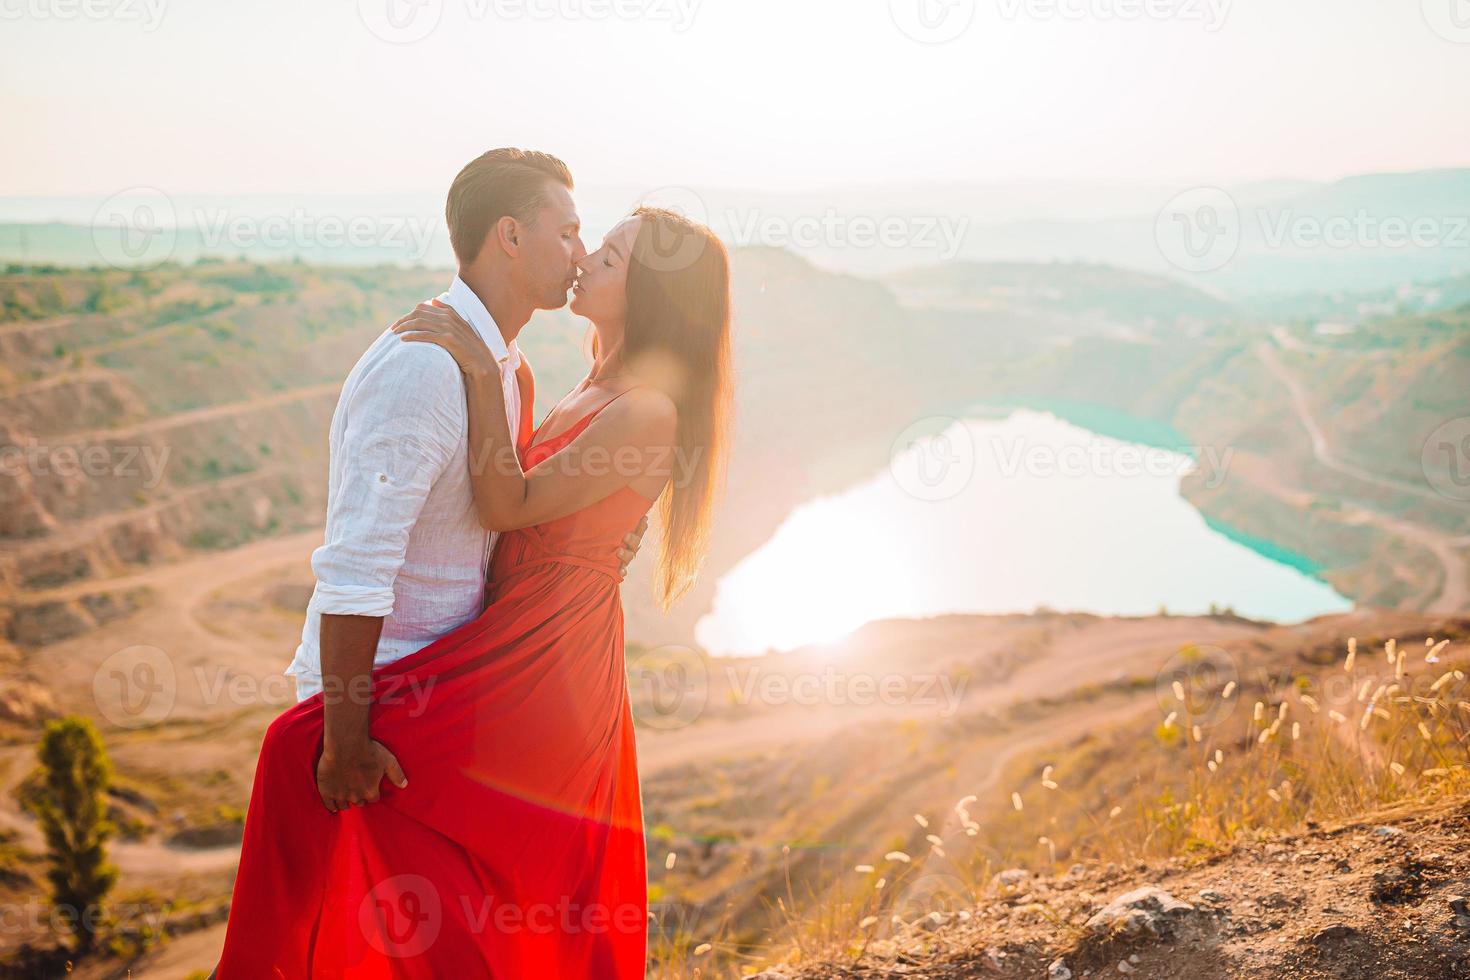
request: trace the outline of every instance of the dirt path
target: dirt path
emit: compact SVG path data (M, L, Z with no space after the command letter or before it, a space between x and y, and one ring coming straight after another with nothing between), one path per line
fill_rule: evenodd
M334 381L287 390L274 394L240 401L211 405L203 408L175 413L127 426L71 431L57 434L49 438L51 442L63 441L92 444L108 441L135 439L148 434L164 432L213 420L231 418L315 398L330 396L335 398L341 387L341 382Z
M9 540L0 543L0 557L19 562L52 555L71 547L79 547L105 536L111 529L152 519L189 500L214 494L225 493L266 480L295 474L298 470L285 464L274 464L253 471L176 489L165 495L154 494L147 505L69 522L57 531L35 539ZM30 590L21 594L32 599L65 598L106 590L114 580L90 578L71 586L61 586L48 590Z
M1295 413L1309 435L1315 459L1322 465L1348 477L1398 492L1411 494L1441 506L1447 505L1446 499L1427 487L1382 476L1342 460L1333 454L1325 433L1312 414L1305 392L1299 381L1282 363L1270 345L1262 343L1256 347L1256 353L1271 373L1286 387Z
M1171 653L1183 644L1222 645L1254 635L1259 628L1246 623L1190 617L1136 619L1100 619L1060 634L1041 653L996 682L973 680L964 687L955 715L997 710L1132 676L1153 677ZM879 721L935 720L945 704L901 701L866 706L804 705L751 713L749 717L701 722L671 731L639 729L639 772L649 775L681 765L733 755L754 754L773 748L828 737L847 726ZM909 663L887 673L917 676L926 668ZM865 667L853 670L851 680L876 678L877 672ZM976 630L975 645L980 646L991 638L982 634L983 625ZM711 669L720 670L723 666L715 659ZM1085 719L1089 709L1078 709Z
M38 600L65 600L99 592L147 588L157 593L158 602L134 616L134 631L160 636L173 634L167 626L178 623L182 615L192 622L194 611L204 596L259 573L291 563L308 561L312 550L321 543L323 530L316 528L295 534L261 540L230 550L227 555L205 554L126 575L107 579L92 579L51 589L26 593L27 597ZM65 641L40 650L35 656L47 656L70 641ZM96 641L96 634L88 634L92 641Z
M276 679L289 662L291 651L223 635L209 628L201 610L214 594L250 577L305 560L321 538L320 529L244 546L222 561L218 556L203 556L106 582L109 588L149 587L157 601L126 620L30 654L26 666L47 679L63 710L107 719L115 705L105 700L107 687L93 683L101 663L114 652L138 644L162 649L177 668L173 707L165 721L193 718L220 720L225 715L225 724L205 741L131 743L125 733L115 739L114 755L126 758L139 753L155 756L151 763L166 765L169 751L187 752L191 769L215 763L225 769L249 764L254 754L251 738L236 732L227 719L243 706L210 702L208 688L191 682L190 666L211 665L233 675L242 674L263 681ZM176 849L156 841L118 841L110 847L112 859L134 883L157 875L228 870L237 863L237 848ZM34 762L34 749L27 746L0 749L5 793L0 802L0 825L17 831L26 847L45 849L38 825L18 809L13 790ZM97 591L97 582L54 592ZM285 677L278 688L288 694L292 683Z
M157 876L164 868L171 878L183 874L232 871L238 862L238 847L232 846L194 849L173 847L156 840L138 841L115 839L108 845L109 860L119 868L126 880L136 881ZM0 809L0 828L17 832L19 844L33 851L44 853L46 846L39 824L20 812L13 799L16 788L34 763L36 753L31 746L0 749L0 766L4 766L7 774L3 787L7 803Z
M1435 528L1405 521L1354 505L1343 505L1350 523L1368 524L1427 548L1443 568L1443 580L1437 594L1423 603L1423 610L1432 613L1454 613L1470 607L1470 558L1460 552L1470 536L1455 538ZM1427 488L1377 475L1340 459L1332 454L1326 435L1312 414L1306 394L1296 377L1283 365L1269 344L1260 344L1255 349L1258 357L1287 390L1294 412L1310 438L1314 458L1319 464L1344 476L1400 493L1407 493L1444 506L1446 499ZM1292 490L1289 497L1299 505L1310 504L1312 495ZM1260 483L1264 475L1257 473L1256 482Z
M1035 720L1006 735L1003 741L986 756L986 769L981 779L970 781L971 791L982 801L1004 789L999 783L1011 765L1024 756L1041 752L1048 747L1069 741L1091 731L1098 731L1134 718L1144 711L1153 692L1135 692L1113 695L1089 704L1086 710L1064 714L1060 719L1050 715ZM945 811L945 817L936 833L946 840L957 837L963 830L958 812L952 809Z

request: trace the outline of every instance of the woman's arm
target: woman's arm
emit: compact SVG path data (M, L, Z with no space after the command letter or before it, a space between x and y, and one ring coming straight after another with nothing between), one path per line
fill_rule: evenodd
M489 530L504 531L543 522L573 513L631 484L651 497L673 473L677 412L671 398L648 387L632 391L599 414L573 442L528 472L522 470L511 439L498 364L478 334L450 308L423 304L391 328L405 341L433 343L448 350L459 364L465 379L468 413L470 473L480 523Z

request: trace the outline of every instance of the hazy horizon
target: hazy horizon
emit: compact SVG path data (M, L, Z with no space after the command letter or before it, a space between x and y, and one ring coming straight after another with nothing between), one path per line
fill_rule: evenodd
M1329 186L1347 180L1366 177L1400 177L1434 173L1470 171L1470 140L1462 156L1454 161L1389 169L1351 170L1316 176L1285 172L1226 177L1215 173L1180 174L1149 176L1106 176L1083 173L1043 177L1011 175L909 179L851 179L787 186L732 182L728 183L689 182L684 184L653 185L627 181L604 181L574 172L575 194L612 195L637 195L664 187L680 187L713 194L763 194L787 199L831 193L850 193L874 190L934 192L944 190L977 191L1124 188L1152 191L1164 188L1219 186L1231 191L1279 185ZM317 199L405 199L442 198L448 187L447 179L442 186L395 187L319 190L297 187L246 189L227 187L170 187L168 192L188 198L276 199L297 197ZM0 187L0 221L12 220L2 208L17 202L97 201L117 192L119 187L99 187L61 191L11 192Z
M657 186L626 181L604 181L574 172L576 196L642 195L666 187L695 190L701 194L726 195L760 194L779 199L874 191L933 193L937 191L1039 191L1066 189L1091 193L1101 189L1129 189L1152 192L1163 189L1214 186L1234 191L1280 186L1327 187L1347 180L1370 177L1403 177L1436 173L1470 172L1470 141L1460 159L1440 164L1392 169L1354 170L1322 176L1309 176L1287 172L1231 177L1211 173L1113 177L1084 174L1041 177L1018 175L907 179L902 178L834 180L797 186L764 185L752 182L716 183L692 182ZM344 199L417 201L443 198L449 184L439 186L314 190L303 187L247 190L224 187L170 187L167 192L186 198L254 199L274 201L296 197L318 200ZM18 202L54 202L97 201L117 192L118 187L49 192L11 193L0 188L0 221L12 220L5 208Z

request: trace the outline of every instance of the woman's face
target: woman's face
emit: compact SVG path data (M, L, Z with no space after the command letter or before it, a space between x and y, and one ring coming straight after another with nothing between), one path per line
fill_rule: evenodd
M642 219L636 215L624 219L609 232L599 247L577 262L578 276L573 288L570 310L597 323L621 322L626 313L626 280L629 261Z

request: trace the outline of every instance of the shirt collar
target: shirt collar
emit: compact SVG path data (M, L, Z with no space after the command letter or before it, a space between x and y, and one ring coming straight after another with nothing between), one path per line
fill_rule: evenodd
M472 326L485 342L502 368L508 367L513 371L519 368L521 361L520 353L515 340L507 344L498 326L486 306L462 278L456 275L449 289L438 297L439 301L449 306Z

